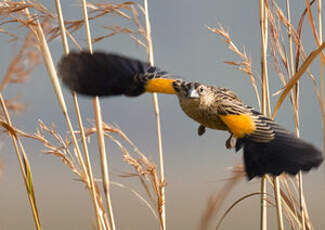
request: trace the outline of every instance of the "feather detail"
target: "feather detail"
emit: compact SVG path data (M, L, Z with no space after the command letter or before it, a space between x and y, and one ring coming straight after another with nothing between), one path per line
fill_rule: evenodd
M253 119L248 115L244 114L229 114L227 115L219 115L222 121L226 124L229 129L230 132L237 138L241 138L245 136L253 133L256 129L255 123Z
M301 170L306 172L313 168L317 168L322 163L323 159L322 152L311 144L297 137L280 126L270 119L265 118L273 134L272 140L268 140L259 134L255 134L247 135L246 137L237 139L236 148L236 152L243 147L245 167L248 179L252 179L256 176L260 177L266 174L277 176L284 172L293 175L297 174Z

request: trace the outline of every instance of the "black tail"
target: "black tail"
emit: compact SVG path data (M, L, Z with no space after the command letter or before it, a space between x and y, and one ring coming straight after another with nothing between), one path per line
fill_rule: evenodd
M72 52L62 58L58 65L59 74L63 81L70 89L82 94L93 96L109 96L118 95L137 96L144 92L144 84L137 80L136 76L140 77L147 73L153 73L157 70L155 67L151 67L148 63L115 54L111 54L102 52L95 52L91 54L88 52Z
M313 145L302 140L282 129L275 132L275 137L272 141L265 143L254 142L247 137L237 140L236 147L237 152L243 145L244 153L244 160L246 173L249 180L257 176L262 176L266 174L270 174L275 176L279 175L283 172L293 175L297 174L301 170L306 172L313 168L319 167L323 160L322 152Z

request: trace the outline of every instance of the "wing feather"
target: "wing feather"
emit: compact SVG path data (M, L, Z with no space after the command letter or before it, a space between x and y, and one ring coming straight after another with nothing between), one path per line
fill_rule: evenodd
M250 107L241 102L237 96L229 90L221 88L216 95L216 106L217 112L221 119L227 126L232 133L238 138L246 137L248 139L258 142L269 142L274 139L275 131L274 129L284 130L278 126L270 119L264 116Z

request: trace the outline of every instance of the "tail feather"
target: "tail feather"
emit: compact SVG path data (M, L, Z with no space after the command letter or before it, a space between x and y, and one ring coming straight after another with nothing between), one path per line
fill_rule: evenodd
M237 140L236 147L236 152L243 146L244 154L244 160L246 173L249 180L257 176L262 176L266 174L270 174L276 176L280 175L283 172L293 175L297 174L300 171L308 171L319 166L323 160L322 152L311 144L306 142L292 134L285 132L276 132L273 140L267 143L261 143L250 140L247 137Z
M63 81L70 89L82 94L93 96L107 96L120 95L124 94L128 96L137 96L144 92L144 85L139 82L136 82L136 76L143 75L148 71L152 72L156 70L156 68L151 66L147 63L134 59L115 54L111 54L102 52L95 52L91 54L88 52L71 52L60 60L58 66L59 74Z

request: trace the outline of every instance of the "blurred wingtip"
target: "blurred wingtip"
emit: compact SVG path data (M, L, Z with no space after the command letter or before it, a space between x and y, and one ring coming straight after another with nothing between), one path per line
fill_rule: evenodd
M277 176L284 172L290 175L296 175L299 171L308 172L313 169L317 169L323 162L323 155L321 151L313 145L288 133L286 136L276 136L275 139L268 143L259 143L248 140L240 140L240 144L243 144L244 154L245 170L249 181L255 177L261 177L268 173L273 176Z
M81 94L91 96L108 96L121 95L125 94L129 87L133 87L135 75L144 73L149 66L147 63L117 54L97 51L92 54L88 52L82 51L80 52L72 51L67 55L63 56L58 63L58 73L63 82L69 89Z

